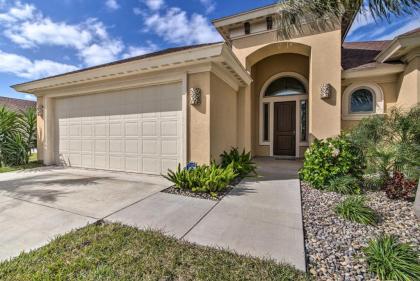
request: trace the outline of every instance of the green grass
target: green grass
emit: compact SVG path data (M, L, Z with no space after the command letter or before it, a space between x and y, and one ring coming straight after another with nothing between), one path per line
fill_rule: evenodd
M393 280L400 281L420 280L420 265L419 252L414 250L411 246L405 243L399 243L395 236L387 235L382 235L376 239L372 239L367 247L363 250L367 258L369 271L376 274L381 280Z
M29 163L25 165L19 166L7 167L9 166L0 167L0 173L4 173L9 172L20 170L36 168L44 165L42 163L38 162L36 153L34 153L30 156L29 161Z
M378 218L375 211L365 205L365 198L362 196L350 196L342 202L337 205L335 209L336 214L345 219L355 222L363 224L368 224L372 225L376 224Z
M278 264L272 261L242 256L225 251L199 246L174 239L153 231L141 231L134 228L115 224L98 224L85 227L55 239L50 244L29 253L24 253L12 260L0 263L0 280L165 280L308 280L307 276L289 266Z

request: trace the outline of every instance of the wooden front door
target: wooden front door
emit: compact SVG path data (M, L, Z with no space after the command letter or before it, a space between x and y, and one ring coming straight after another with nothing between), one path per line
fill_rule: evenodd
M274 103L274 124L273 141L274 139L273 148L273 154L280 156L295 156L296 140L296 101L289 101L287 102L278 102Z

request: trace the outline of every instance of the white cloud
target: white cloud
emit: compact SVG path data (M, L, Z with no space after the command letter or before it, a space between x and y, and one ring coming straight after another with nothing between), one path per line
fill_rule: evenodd
M164 0L145 0L144 2L148 8L155 11L161 9L165 4Z
M30 94L26 94L22 97L27 100L36 101L37 100L36 96Z
M206 11L206 13L210 13L214 11L216 7L216 2L215 4L214 0L200 0L200 3L205 7Z
M166 10L164 14L157 12L145 19L146 30L155 32L159 36L163 38L167 42L179 44L184 44L204 43L213 42L221 40L220 36L213 28L205 17L199 14L192 14L190 18L185 11L177 7L173 7Z
M112 10L116 10L120 8L120 7L117 1L115 0L106 0L105 4L108 8Z
M45 16L32 5L27 6L17 2L16 6L9 7L8 11L0 15L1 16L0 25L4 26L3 35L23 48L36 48L43 45L56 46L71 48L76 50L77 54L84 62L88 66L109 62L118 59L124 49L124 45L122 41L110 36L104 24L96 19L92 18L78 24L68 24L64 22L57 22Z
M124 53L122 57L124 58L128 58L142 55L156 51L158 48L156 45L150 42L148 42L148 46L142 47L134 46L130 46L127 51L128 52Z
M36 60L32 61L26 57L15 54L9 53L4 52L0 50L0 72L13 74L19 77L30 79L35 79L67 72L76 70L78 68L74 65L64 64L60 63L49 60Z

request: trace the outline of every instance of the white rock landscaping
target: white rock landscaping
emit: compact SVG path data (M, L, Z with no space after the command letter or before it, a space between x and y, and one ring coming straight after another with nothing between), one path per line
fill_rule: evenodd
M318 280L377 280L373 274L368 273L367 266L362 248L368 245L369 240L382 233L397 235L400 241L410 243L420 249L420 233L419 220L415 215L413 203L400 200L391 200L387 198L384 192L367 192L366 197L366 205L375 210L380 215L380 221L376 226L372 226L355 223L342 219L335 214L334 210L336 205L343 200L346 196L331 192L326 192L314 189L302 182L302 202L305 237L305 245L308 258L308 271Z

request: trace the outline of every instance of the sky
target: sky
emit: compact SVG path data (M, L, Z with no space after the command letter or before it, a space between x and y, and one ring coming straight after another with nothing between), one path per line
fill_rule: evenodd
M223 40L211 24L211 20L277 2L273 0L47 0L0 0L0 96L28 99L34 99L34 96L17 93L9 86L15 84L129 57L143 54L170 47L219 41ZM375 21L369 16L358 15L345 41L359 41L391 39L398 35L420 26L420 18L418 14L413 16L393 17L388 21Z

